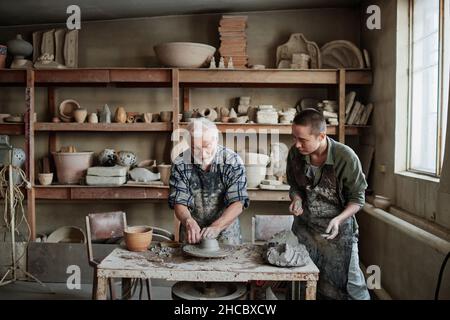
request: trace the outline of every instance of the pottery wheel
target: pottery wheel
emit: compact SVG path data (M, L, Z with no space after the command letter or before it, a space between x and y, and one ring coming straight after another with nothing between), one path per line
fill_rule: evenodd
M234 246L230 245L220 244L220 248L217 250L211 251L213 250L206 250L202 248L198 244L194 245L188 245L190 244L183 246L183 252L195 257L208 258L220 258L225 257L232 253L234 249Z
M246 296L247 291L246 284L242 283L212 282L183 282L177 282L172 288L172 295L174 299L195 300L234 300L241 299Z

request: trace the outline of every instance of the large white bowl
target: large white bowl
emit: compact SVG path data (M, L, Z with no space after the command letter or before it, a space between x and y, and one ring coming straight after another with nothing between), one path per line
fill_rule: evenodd
M164 65L168 67L189 68L199 68L209 63L216 50L214 47L205 44L188 42L167 42L169 43L164 43L154 46L154 50L159 61Z

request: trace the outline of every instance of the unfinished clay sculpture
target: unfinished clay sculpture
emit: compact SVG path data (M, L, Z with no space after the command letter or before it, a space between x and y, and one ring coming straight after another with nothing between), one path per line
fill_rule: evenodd
M65 66L60 64L55 61L54 60L54 54L44 53L42 55L38 57L37 61L34 64L34 68L39 69L61 69L65 68Z
M293 63L293 54L300 54L302 53L310 57L310 69L317 69L321 68L321 54L319 48L315 42L309 41L306 39L302 33L296 33L292 34L287 42L277 48L276 59L276 64L277 68L291 68L291 64Z
M281 267L298 267L306 265L308 263L309 257L308 251L304 245L299 243L297 238L290 229L276 234L266 243L265 247L266 249L264 255L265 260L270 264Z
M128 173L130 173L130 177L135 181L141 182L145 182L156 181L160 179L160 173L154 173L149 170L145 168L140 168L138 167L133 169Z
M192 256L206 258L221 258L227 256L233 252L234 246L225 244L219 243L217 239L205 238L199 244L193 245L185 245L182 251Z
M114 121L118 123L122 123L122 124L127 122L127 114L124 108L122 107L118 107L116 110L115 114Z
M108 105L106 104L105 104L102 110L101 112L100 110L100 115L99 119L101 123L111 123L111 112Z

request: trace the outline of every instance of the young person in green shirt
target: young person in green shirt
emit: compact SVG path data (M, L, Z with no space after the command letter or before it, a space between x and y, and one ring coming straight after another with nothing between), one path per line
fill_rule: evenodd
M355 215L364 204L367 185L358 157L350 147L335 141L326 135L326 123L322 114L314 109L306 109L296 115L292 127L292 132L294 143L289 152L287 164L287 177L290 188L291 203L289 209L295 217L292 229L301 243L305 244L313 261L318 267L320 271L318 286L318 297L326 299L370 299L363 273L359 268L358 245L358 227L356 222Z

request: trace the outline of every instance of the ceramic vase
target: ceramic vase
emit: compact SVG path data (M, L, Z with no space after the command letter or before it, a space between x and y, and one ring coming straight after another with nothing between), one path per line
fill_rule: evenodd
M73 115L76 122L79 123L84 123L86 119L87 115L87 110L83 108L79 108L81 109L76 109L73 111Z

